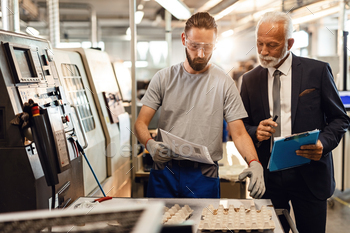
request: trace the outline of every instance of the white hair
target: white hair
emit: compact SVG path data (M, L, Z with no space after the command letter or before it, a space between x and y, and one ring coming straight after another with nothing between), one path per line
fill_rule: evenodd
M292 38L293 30L293 26L291 18L285 13L284 12L272 11L274 12L269 12L265 13L259 21L256 28L256 37L261 24L266 22L269 23L278 23L282 22L284 26L285 34L285 39L287 40L291 38Z

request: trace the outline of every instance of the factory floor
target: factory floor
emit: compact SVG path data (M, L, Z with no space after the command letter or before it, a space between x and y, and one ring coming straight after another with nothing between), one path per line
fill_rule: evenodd
M350 189L349 189L342 192L339 190L335 190L335 191L334 195L330 198L328 200L328 207L326 229L326 233L341 233L350 232ZM295 222L294 215L293 217L293 212L291 209L291 216L294 222ZM288 232L292 233L292 231Z
M350 189L349 189L342 192L340 190L336 190L333 196L328 201L328 207L327 220L326 233L350 232Z

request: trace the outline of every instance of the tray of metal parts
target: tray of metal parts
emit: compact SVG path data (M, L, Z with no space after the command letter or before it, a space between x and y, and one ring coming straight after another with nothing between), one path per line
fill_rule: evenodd
M260 210L256 209L255 205L251 205L250 209L245 209L243 205L238 208L234 208L234 206L230 204L229 208L225 208L221 204L218 209L214 209L213 205L209 205L209 206L203 209L199 226L199 231L211 231L236 232L242 231L251 232L252 230L262 232L275 229L275 224L272 218L272 211L266 208L266 206L262 206Z
M166 207L164 209L163 220L163 224L177 224L182 223L185 221L192 215L193 211L188 205L184 205L182 208L177 204L176 204L170 208Z

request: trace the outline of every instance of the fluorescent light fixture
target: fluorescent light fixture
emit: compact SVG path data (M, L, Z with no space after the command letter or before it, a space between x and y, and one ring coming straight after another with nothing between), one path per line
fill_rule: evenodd
M135 16L135 23L138 24L142 21L144 14L144 12L142 11L136 11Z
M218 20L229 14L236 8L238 4L232 4L232 5L228 7L214 16L214 19L217 20Z
M210 0L206 2L203 6L198 9L198 12L204 12L209 10L224 0Z
M334 14L339 12L339 6L338 6L331 8L314 13L303 17L297 18L292 20L293 24L300 24L305 23L316 20L323 17Z
M228 30L222 33L221 34L222 37L228 37L234 34L234 32L231 28L230 30Z
M144 68L148 66L148 62L146 61L136 61L136 68ZM132 61L124 61L123 64L125 67L131 68L132 63L130 62Z
M175 17L180 20L186 20L191 17L191 13L189 9L185 4L178 0L156 0L160 5L168 11Z
M39 34L39 31L32 27L28 26L26 29L26 33L31 35L34 36L39 36L40 32Z
M277 8L268 8L268 9L256 12L257 13L251 14L241 19L237 22L239 26L240 25L245 25L249 23L254 21L258 21L265 13L278 10Z

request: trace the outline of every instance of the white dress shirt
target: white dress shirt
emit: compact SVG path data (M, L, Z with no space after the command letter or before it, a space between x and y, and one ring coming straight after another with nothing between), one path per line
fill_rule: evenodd
M292 72L291 68L292 64L292 54L289 52L288 58L284 62L277 70L281 71L282 73L280 77L281 86L280 91L280 96L281 116L277 116L281 119L281 137L283 137L291 135L291 90L292 86L291 83ZM272 95L273 85L273 78L274 80L273 74L276 69L274 68L268 68L268 92L269 106L270 114L273 118L273 99Z

